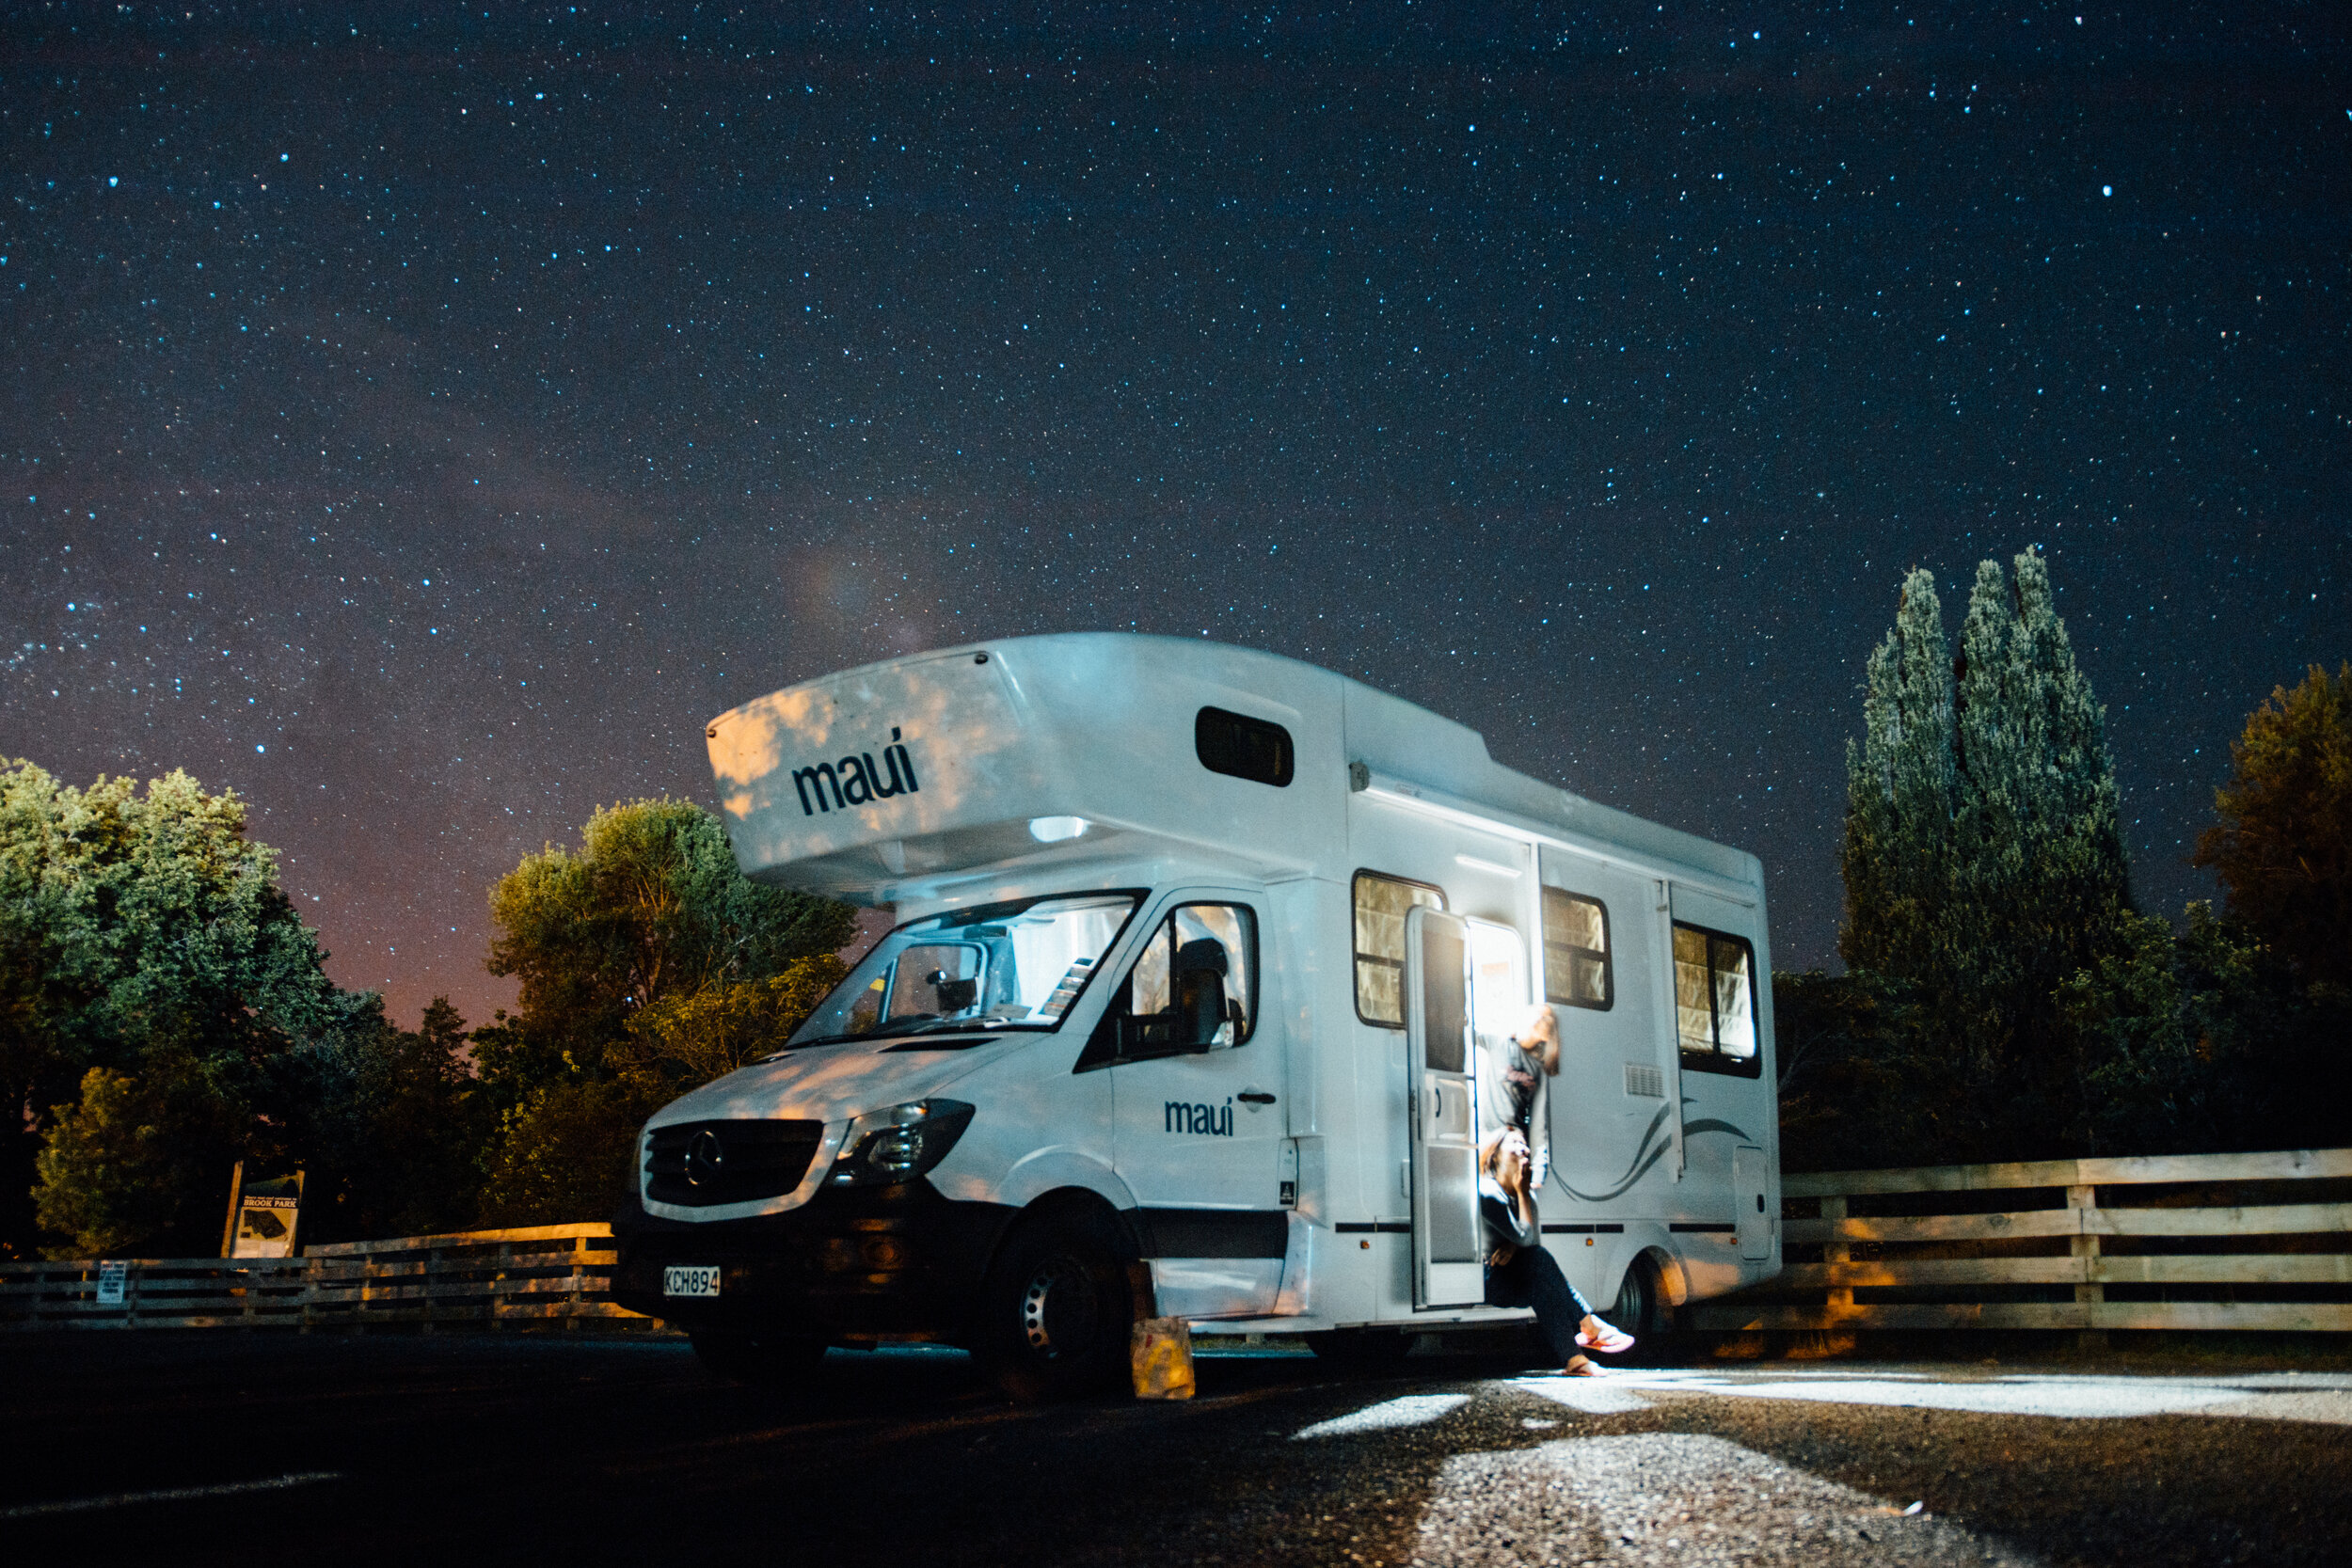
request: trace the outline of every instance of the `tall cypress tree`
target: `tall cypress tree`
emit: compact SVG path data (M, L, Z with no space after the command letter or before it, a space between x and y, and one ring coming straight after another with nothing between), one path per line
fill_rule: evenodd
M1848 745L1849 809L1841 862L1846 897L1838 951L1850 968L1907 979L1936 990L1935 977L1950 968L1946 919L1951 871L1951 824L1956 800L1952 665L1932 575L1915 567L1904 579L1895 625L1868 660L1864 739Z
M1848 910L1839 948L1849 966L1902 982L1917 994L1940 1056L1955 1073L1952 1128L1966 1153L1984 1159L2055 1148L2079 1127L2085 1066L2063 1050L2053 997L2058 982L2116 947L2131 905L2118 798L2099 706L2074 660L2042 558L2028 550L2015 558L2013 580L1994 560L1979 563L1956 658L1947 656L1931 578L1916 569L1906 578L1895 627L1871 659L1864 743L1849 748L1849 816L1843 855Z

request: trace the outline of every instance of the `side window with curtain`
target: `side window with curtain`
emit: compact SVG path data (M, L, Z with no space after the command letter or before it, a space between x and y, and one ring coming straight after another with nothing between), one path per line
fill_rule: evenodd
M1077 1071L1131 1060L1239 1047L1249 1042L1257 1014L1257 936L1254 912L1245 905L1201 902L1177 906L1152 932L1077 1063Z
M1367 1023L1394 1028L1404 1027L1402 987L1406 954L1406 918L1415 906L1443 910L1446 902L1441 889L1368 871L1359 871L1353 879L1354 943L1357 1013Z
M1544 973L1547 1000L1553 1004L1605 1010L1613 1005L1613 991L1607 910L1597 899L1546 885L1543 891Z
M1673 928L1677 1020L1682 1069L1752 1077L1761 1074L1755 1014L1753 949L1744 939L1677 922Z

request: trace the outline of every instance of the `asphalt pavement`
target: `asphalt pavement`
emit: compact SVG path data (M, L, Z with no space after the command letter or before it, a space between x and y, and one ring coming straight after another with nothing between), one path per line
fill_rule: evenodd
M712 1383L681 1343L509 1337L315 1337L88 1332L0 1337L0 1535L19 1560L114 1560L136 1553L242 1563L567 1558L579 1561L1082 1565L1711 1563L2130 1564L2352 1562L2352 1372L2204 1355L2190 1369L2137 1362L1768 1362L1629 1370L1594 1382L1541 1376L1518 1350L1414 1357L1378 1374L1347 1374L1296 1354L1204 1354L1191 1402L1009 1406L952 1351L834 1352L805 1388L780 1394Z

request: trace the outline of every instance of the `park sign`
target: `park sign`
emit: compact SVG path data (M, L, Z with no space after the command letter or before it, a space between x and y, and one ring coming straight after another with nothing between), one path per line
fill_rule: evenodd
M287 1177L246 1181L241 1161L232 1173L230 1203L222 1256L239 1258L280 1258L294 1256L304 1175L300 1170Z

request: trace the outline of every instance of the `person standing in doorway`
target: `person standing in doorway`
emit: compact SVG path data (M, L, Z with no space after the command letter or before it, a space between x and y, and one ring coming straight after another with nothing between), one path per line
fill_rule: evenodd
M1524 1140L1531 1159L1531 1186L1540 1192L1550 1167L1549 1083L1559 1072L1561 1043L1556 1017L1550 1006L1539 1004L1528 1007L1517 1020L1512 1034L1504 1040L1481 1039L1482 1132L1490 1133L1504 1128L1516 1129Z

